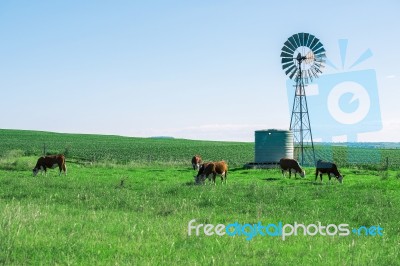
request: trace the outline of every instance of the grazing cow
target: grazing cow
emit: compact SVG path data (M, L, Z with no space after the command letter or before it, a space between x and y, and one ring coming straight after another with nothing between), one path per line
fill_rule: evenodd
M59 176L63 170L65 175L67 174L66 171L65 156L61 154L58 155L53 155L42 157L39 158L34 169L33 170L33 174L35 177L40 170L41 170L45 172L46 175L47 173L47 168L55 169L58 165L59 169Z
M207 176L204 175L205 169L209 169L209 164L214 164L211 162L207 162L202 164L201 165L198 170L198 174L194 176L196 185L204 182L206 178L208 178L209 181L211 181L211 178Z
M296 178L296 174L299 173L301 177L305 177L305 171L301 168L299 164L296 160L287 158L282 158L280 161L280 166L282 173L283 176L285 176L284 173L285 171L289 171L289 178L291 178L291 174L293 170Z
M343 176L339 172L335 163L329 162L325 162L321 160L318 160L317 163L316 169L315 182L317 179L319 173L321 182L322 182L322 175L323 173L327 173L329 178L329 182L331 179L331 175L335 176L338 180L340 184L341 183L343 182Z
M198 173L196 177L196 183L198 183L203 182L207 177L208 179L210 174L212 177L214 185L216 184L215 180L216 178L216 174L221 175L221 180L222 184L225 180L225 184L227 183L227 179L228 167L227 163L224 161L218 161L220 162L215 162L205 163L201 166Z
M193 168L193 170L199 170L200 166L200 165L202 161L201 157L199 155L195 155L195 157L194 155L191 161Z

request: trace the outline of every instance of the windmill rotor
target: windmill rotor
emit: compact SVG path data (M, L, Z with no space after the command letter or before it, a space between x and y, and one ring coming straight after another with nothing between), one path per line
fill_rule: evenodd
M282 68L290 79L301 79L306 84L310 83L322 73L326 59L325 50L320 40L313 35L308 33L297 33L288 38L281 50L281 58Z

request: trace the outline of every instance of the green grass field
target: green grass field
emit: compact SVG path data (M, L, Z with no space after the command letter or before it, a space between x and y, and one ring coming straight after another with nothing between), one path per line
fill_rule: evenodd
M399 265L400 169L393 164L389 170L353 166L340 168L345 177L343 186L333 179L330 185L325 175L322 184L314 181L313 168L306 168L307 175L305 179L283 178L278 169L264 170L245 170L240 166L253 159L252 144L151 139L139 139L105 136L57 134L52 133L0 130L0 263L10 265L38 264L97 265L173 265L178 264L203 265L207 264L224 265L238 264L243 265ZM289 236L285 241L280 237L256 236L251 240L246 240L246 236L188 235L188 222L196 218L196 224L264 223L305 224L348 224L350 228L378 226L383 227L383 236L350 235L346 236ZM200 153L209 160L225 159L231 164L227 185L193 185L195 172L189 166L190 157L195 153ZM50 152L69 152L68 175L59 177L56 170L49 170L48 175L32 176L32 169L45 141ZM391 150L393 161L400 157L396 150ZM119 149L126 155L122 161L117 157Z

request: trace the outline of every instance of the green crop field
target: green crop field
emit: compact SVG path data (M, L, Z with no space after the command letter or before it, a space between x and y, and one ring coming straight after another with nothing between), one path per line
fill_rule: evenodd
M32 131L10 130L0 129L0 156L4 157L10 153L18 153L25 156L43 156L44 150L48 154L64 153L68 159L78 161L83 163L108 162L119 164L186 166L194 154L201 154L203 158L210 161L225 159L232 167L241 167L245 164L254 160L254 143L234 142L200 141L178 139L150 138L136 138L116 136L110 136L75 134L66 134ZM386 157L389 163L389 167L400 168L400 149L392 148L388 149L378 148L347 147L343 145L331 146L316 144L316 158L335 161L340 166L365 166L378 168L386 163Z
M234 265L399 265L400 253L400 208L400 188L399 149L316 146L318 156L332 156L345 176L342 186L333 178L330 184L326 175L321 182L314 182L313 168L306 168L306 178L284 178L278 169L262 170L242 169L244 164L254 159L253 143L218 142L165 139L147 139L110 136L63 134L29 131L0 130L0 265L50 265ZM199 227L199 236L193 228L189 236L189 222L194 219L193 227L202 224L276 224L333 225L348 224L349 235L303 235L302 231L283 240L281 236L256 235L250 240L245 239L252 232L249 227L241 235L205 236L204 227ZM195 185L189 158L198 152L207 160L225 159L230 165L227 185ZM65 153L67 157L68 176L58 176L57 170L49 170L47 175L32 176L32 169L37 159L43 152L45 143L47 153ZM366 228L382 228L382 236L371 231L367 236L362 226ZM359 235L351 231L362 227ZM389 161L389 169L384 168L387 157ZM367 165L366 160L371 158L375 161ZM330 233L336 233L332 225Z

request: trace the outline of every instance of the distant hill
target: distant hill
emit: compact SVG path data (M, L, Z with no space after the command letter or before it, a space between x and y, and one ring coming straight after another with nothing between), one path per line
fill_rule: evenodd
M400 142L337 142L333 143L327 142L320 142L322 143L317 143L317 145L334 146L344 146L351 147L366 148L370 148L389 149L400 149Z
M148 138L152 139L174 139L174 137L170 136L153 136Z

